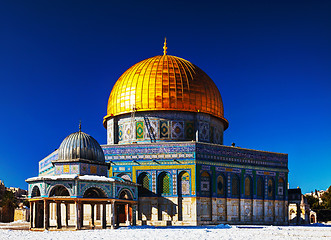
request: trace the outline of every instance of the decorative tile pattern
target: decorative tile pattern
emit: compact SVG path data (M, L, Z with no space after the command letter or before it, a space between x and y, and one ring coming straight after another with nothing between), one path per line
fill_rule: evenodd
M183 195L190 195L190 177L188 173L189 172L185 172L181 175L180 179L180 183L181 193Z
M214 135L215 127L214 126L210 126L210 141L211 143L215 143Z
M143 139L144 137L144 122L140 121L138 122L136 122L136 138L139 139Z
M186 121L185 124L185 139L190 140L194 140L195 138L194 126L194 122L192 121Z
M214 131L213 142L217 144L222 144L221 133L221 132L218 128L214 128L213 133Z
M133 133L132 129L131 122L126 122L128 123L123 124L123 135L122 140L126 142L132 140L133 138Z
M209 141L210 137L209 124L206 122L199 122L199 141Z
M169 138L169 122L167 121L160 121L160 138Z
M123 141L123 125L119 125L119 129L118 134L119 141Z
M114 121L113 119L109 119L107 122L107 144L114 144L114 137L113 135L114 131Z
M210 180L211 180L210 175L206 172L202 172L201 177L200 175L201 191L201 195L204 196L210 196L211 191Z
M155 139L159 139L160 138L159 135L159 120L149 120L150 126L150 127L149 131L148 130L146 125L145 123L144 138L146 139L150 139L149 133L150 130L151 135L152 134L154 134Z
M176 139L179 140L184 139L184 122L182 121L171 121L171 137L172 139Z
M176 170L173 170L172 177L172 184L173 182L172 186L173 185L172 187L173 191L173 195L177 195L177 177Z

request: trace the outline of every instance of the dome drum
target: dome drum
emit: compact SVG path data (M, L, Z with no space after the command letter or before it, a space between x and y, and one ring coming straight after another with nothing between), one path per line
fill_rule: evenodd
M130 114L128 114L113 117L107 120L107 144L118 144L157 142L182 141L196 141L213 143L218 144L223 144L223 139L224 125L223 121L216 117L203 113L195 113L175 111L176 112L164 111L151 111L147 112L135 112L134 120Z

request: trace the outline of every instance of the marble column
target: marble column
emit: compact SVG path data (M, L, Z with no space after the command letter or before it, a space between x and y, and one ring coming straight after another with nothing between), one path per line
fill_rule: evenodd
M111 218L110 217L111 223L111 229L114 229L115 225L115 201L112 201L111 204L111 212L110 216Z
M126 204L125 206L126 220L126 224L128 227L131 223L130 222L130 209L129 204Z
M37 205L35 200L33 203L33 228L36 228L37 227L36 223L37 225L37 215L36 217L37 213Z
M33 228L34 211L33 213L34 210L34 207L33 202L30 201L30 229Z

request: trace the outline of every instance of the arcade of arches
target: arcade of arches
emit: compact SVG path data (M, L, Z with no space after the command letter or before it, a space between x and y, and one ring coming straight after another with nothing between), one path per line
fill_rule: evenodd
M49 197L41 197L39 188L36 186L33 188L30 200L30 209L31 213L30 224L30 229L34 230L39 229L79 229L112 228L120 226L134 225L137 224L133 215L136 210L137 201L134 201L131 193L127 190L122 190L119 194L119 198L117 199L107 198L106 194L101 189L96 187L92 187L86 190L82 198L71 198L68 189L62 185L56 185L50 192Z

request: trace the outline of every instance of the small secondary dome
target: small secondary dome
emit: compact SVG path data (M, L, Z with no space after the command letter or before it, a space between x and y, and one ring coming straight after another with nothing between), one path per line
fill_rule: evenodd
M60 146L58 150L58 160L66 160L83 159L92 161L105 162L104 154L102 149L98 142L91 136L83 132L79 131L71 134L64 139Z

